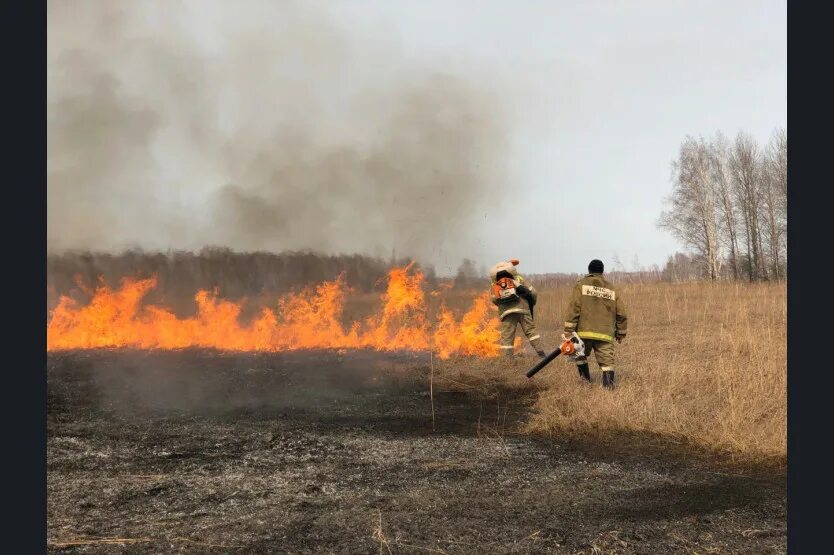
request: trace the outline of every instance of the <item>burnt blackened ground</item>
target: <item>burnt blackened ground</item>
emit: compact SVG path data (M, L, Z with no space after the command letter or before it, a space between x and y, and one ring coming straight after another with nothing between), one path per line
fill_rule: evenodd
M48 355L48 536L52 552L114 552L467 553L783 553L786 549L786 499L784 474L717 470L695 457L603 448L518 435L514 431L528 412L529 398L508 391L491 398L434 390L434 427L425 358L359 353L222 354L205 350L155 353L96 351Z

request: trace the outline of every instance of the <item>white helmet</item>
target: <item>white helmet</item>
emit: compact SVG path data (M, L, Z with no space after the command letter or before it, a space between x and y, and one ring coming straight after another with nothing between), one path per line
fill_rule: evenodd
M520 262L515 259L511 259L513 260L499 262L491 268L490 272L490 276L493 281L497 281L497 274L502 271L507 271L514 279L517 275L517 270L515 266Z

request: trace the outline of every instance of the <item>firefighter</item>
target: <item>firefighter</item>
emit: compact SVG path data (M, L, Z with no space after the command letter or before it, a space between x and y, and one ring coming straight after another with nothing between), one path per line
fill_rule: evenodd
M500 320L500 348L504 355L512 357L514 353L514 340L517 326L521 325L522 330L532 346L540 357L547 356L541 346L540 335L537 330L533 318L533 308L537 299L537 293L534 287L519 274L515 267L519 263L518 259L496 264L492 269L490 273L492 284L492 299L498 308Z
M579 280L573 290L564 327L565 334L569 335L575 331L585 344L585 355L576 359L579 375L591 383L588 361L591 352L596 352L596 359L602 373L603 386L613 390L615 378L614 341L622 342L627 332L627 318L623 301L620 293L614 285L603 277L604 267L602 260L593 259L588 266L588 274Z

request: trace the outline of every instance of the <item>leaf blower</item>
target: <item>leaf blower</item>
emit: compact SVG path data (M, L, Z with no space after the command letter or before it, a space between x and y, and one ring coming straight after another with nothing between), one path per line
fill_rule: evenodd
M563 341L559 348L550 353L543 358L532 368L526 374L527 378L531 378L543 368L561 354L563 354L574 360L578 357L584 356L584 344L576 333L572 333L571 336L562 335Z
M523 278L518 273L516 267L519 263L519 259L510 259L512 260L500 262L493 267L490 271L490 275L492 282L491 292L493 301L499 304L515 302L521 298L526 300L530 308L531 318L534 317L534 308L536 301L528 287L524 285Z

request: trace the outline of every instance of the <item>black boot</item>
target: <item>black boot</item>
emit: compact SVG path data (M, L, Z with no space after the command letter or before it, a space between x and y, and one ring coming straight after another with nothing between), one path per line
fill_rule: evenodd
M580 376L589 382L593 382L591 378L588 364L578 364L577 367Z
M603 371L603 387L613 390L615 385L615 374L613 370Z

